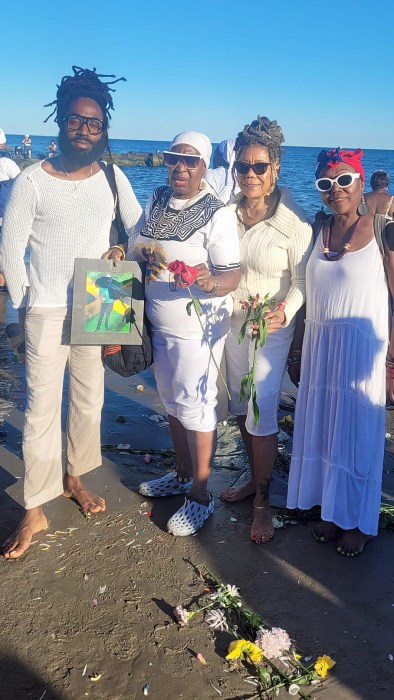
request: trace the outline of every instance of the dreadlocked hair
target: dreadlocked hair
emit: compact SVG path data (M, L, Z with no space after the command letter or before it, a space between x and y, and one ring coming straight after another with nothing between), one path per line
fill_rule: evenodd
M81 97L89 98L97 102L102 110L104 117L104 129L107 130L109 122L111 118L110 110L114 110L113 102L111 93L116 91L109 86L120 81L126 81L126 78L122 77L111 81L105 82L99 79L104 78L116 78L112 75L97 74L95 67L91 70L87 69L83 69L77 66L72 66L74 75L70 76L64 76L57 88L56 99L43 106L48 107L55 106L52 112L44 121L45 124L55 113L54 121L61 125L62 121L66 115L67 109L70 102Z
M283 131L276 121L272 121L265 117L258 116L250 125L245 125L243 131L239 132L235 142L235 154L237 159L241 152L245 147L257 144L267 148L271 165L274 163L280 163L281 158L283 151L281 145L284 141Z

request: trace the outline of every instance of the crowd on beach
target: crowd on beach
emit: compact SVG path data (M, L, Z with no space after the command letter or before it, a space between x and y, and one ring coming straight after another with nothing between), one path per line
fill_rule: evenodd
M383 464L386 400L394 402L394 332L391 325L391 296L394 291L394 197L388 193L389 175L381 170L371 176L372 191L364 195L365 181L361 149L324 148L317 157L315 183L327 212L318 212L313 223L279 180L284 133L276 121L260 115L242 128L235 139L221 142L213 155L210 139L198 131L185 131L175 136L163 155L169 183L154 190L143 212L124 173L114 165L115 196L100 158L108 146L113 86L94 70L73 67L73 75L63 77L51 106L60 136L49 145L48 158L20 172L13 160L0 157L1 229L0 267L25 340L27 397L23 442L25 515L3 546L5 558L18 558L27 550L34 535L47 527L43 504L61 495L74 499L85 513L105 511L105 500L87 489L81 477L101 464L100 422L104 395L104 372L101 346L70 344L74 262L79 258L140 261L146 265L145 306L152 347L157 388L166 412L175 449L174 470L139 485L140 495L154 499L182 493L186 500L167 522L168 532L180 537L196 534L214 512L214 499L209 489L210 470L216 446L218 370L225 366L229 413L236 416L250 466L249 480L220 494L223 501L235 502L253 495L251 538L257 545L267 543L274 535L269 496L271 479L278 446L278 407L285 371L298 388L287 504L289 509L321 508L321 520L311 532L321 544L334 542L339 554L356 557L377 534ZM64 475L61 454L61 409L63 377L67 365L69 373L66 468ZM117 210L128 238L110 242L109 231ZM0 156L5 147L5 134L0 130ZM25 249L31 254L28 269L25 263Z

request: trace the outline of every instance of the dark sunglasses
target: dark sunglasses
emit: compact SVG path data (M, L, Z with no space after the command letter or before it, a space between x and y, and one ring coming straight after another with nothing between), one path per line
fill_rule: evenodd
M182 154L171 151L164 151L163 153L164 165L168 167L176 167L180 161L188 170L193 170L197 168L202 158L202 155Z
M103 130L103 121L99 119L86 117L78 114L68 114L63 120L67 130L72 131L79 131L85 123L91 135L96 135L100 134Z
M242 161L236 160L234 163L234 167L238 174L245 175L249 172L250 168L257 175L261 175L265 174L270 164L271 163L261 162L249 163Z
M344 173L334 178L325 177L316 179L315 182L316 188L321 192L330 192L335 182L340 188L345 188L350 186L354 183L356 179L360 178L360 173L352 173Z

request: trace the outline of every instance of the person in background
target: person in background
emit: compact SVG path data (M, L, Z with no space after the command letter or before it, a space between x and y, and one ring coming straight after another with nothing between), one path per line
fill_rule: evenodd
M19 558L30 545L33 534L45 529L47 522L42 505L60 495L74 499L84 512L105 511L105 500L87 489L81 476L101 465L100 423L104 391L104 371L100 346L70 345L70 338L74 264L76 258L107 258L116 262L124 258L124 249L117 245L109 248L109 240L114 211L114 195L98 160L107 147L110 112L113 108L111 83L103 82L95 71L73 66L73 75L63 77L57 90L53 113L59 126L59 156L29 166L16 180L5 212L0 249L0 260L13 306L20 310L20 325L25 328L27 401L23 439L25 515L17 528L2 546L6 558ZM131 234L142 213L128 180L118 167L114 166L121 218L126 230ZM69 372L66 468L63 478L61 415L64 375L67 364ZM26 247L30 250L30 264L27 272L24 259Z
M282 384L294 331L297 312L305 301L305 269L312 247L312 230L306 213L293 199L289 190L278 183L284 137L280 126L266 117L259 117L238 134L235 144L235 170L240 192L229 206L237 214L242 274L239 286L233 294L234 308L230 332L226 340L225 353L228 385L231 393L230 413L237 416L240 430L247 452L252 474L248 481L239 486L226 489L221 496L224 501L235 502L254 494L251 539L258 544L265 543L273 537L274 532L269 504L269 490L278 444L278 427L277 414ZM239 401L242 378L251 370L250 342L247 337L239 345L239 334L246 317L243 301L257 294L262 298L268 293L272 310L266 313L268 335L264 346L257 349L255 372L255 381L259 418L256 425L251 401Z
M385 437L386 367L388 400L394 400L394 324L389 338L389 316L388 291L383 260L375 234L378 217L371 215L363 200L364 178L361 149L351 150L336 148L321 151L317 160L316 185L324 204L333 214L322 223L315 246L308 263L306 277L306 309L305 332L302 348L301 375L297 397L287 507L306 510L321 505L321 521L312 531L314 538L321 543L335 542L338 554L353 557L361 553L368 541L377 535L379 515ZM387 241L387 272L390 289L394 291L394 234Z
M394 196L388 194L389 176L384 170L377 170L372 175L370 181L372 192L367 193L365 196L366 203L371 214L380 214L385 216L389 219L394 218Z
M167 411L176 454L176 467L173 473L139 484L139 492L146 497L161 497L185 493L185 502L167 522L167 530L178 537L195 534L214 511L214 499L207 489L210 470L216 447L217 370L211 357L208 336L216 362L219 366L226 336L230 327L232 304L231 293L240 282L239 247L235 214L224 205L205 182L204 175L210 161L212 147L208 137L198 132L188 131L177 135L164 155L164 163L168 169L169 185L156 189L148 203L145 216L146 222L136 241L134 252L137 259L149 261L145 288L147 316L151 324L155 376L160 397ZM179 287L177 273L169 271L168 265L180 261L193 268L193 293L201 303L203 331L194 308L187 311L190 298L186 283Z
M55 156L57 151L57 145L55 140L52 140L49 145L48 148L48 158L51 158Z
M234 182L232 169L234 160L234 140L228 139L219 143L214 152L213 159L213 169L209 169L205 175L205 179L210 185L222 201L227 204L233 194L236 194L239 190L238 186Z
M27 133L22 141L22 143L24 147L24 157L29 160L32 156L32 150L31 152L32 143L31 139L29 135Z
M16 163L9 157L9 153L6 149L6 137L4 131L0 128L0 232L1 234L2 219L6 203L8 199L13 181L20 173L20 169ZM0 292L6 291L4 275L0 272Z

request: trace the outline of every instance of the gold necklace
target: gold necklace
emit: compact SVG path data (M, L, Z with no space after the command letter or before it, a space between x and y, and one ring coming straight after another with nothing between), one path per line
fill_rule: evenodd
M93 163L91 163L90 171L89 174L80 180L76 180L72 178L65 168L64 164L60 155L59 156L59 161L62 168L67 177L70 179L73 184L74 188L74 193L76 192L78 187L78 183L82 182L87 179L91 177L93 172Z
M279 199L277 190L275 190L275 196L273 201L271 205L264 215L260 217L256 217L251 214L249 207L246 202L245 210L248 217L250 219L257 222L266 220L270 218L279 201L280 197L280 192L279 194Z

